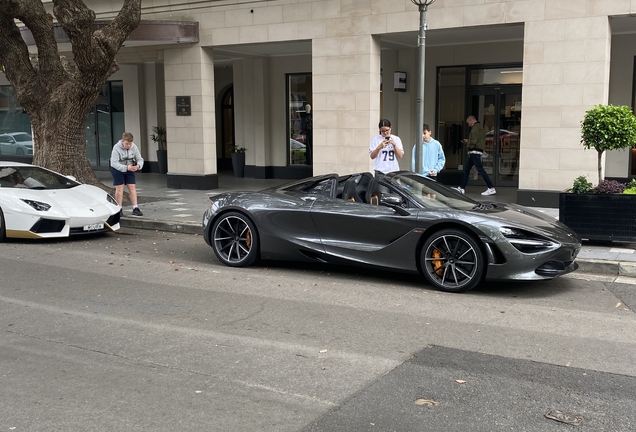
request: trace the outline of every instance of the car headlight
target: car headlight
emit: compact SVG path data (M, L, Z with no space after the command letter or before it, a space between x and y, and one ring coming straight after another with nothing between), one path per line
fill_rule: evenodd
M547 238L531 232L517 228L507 227L501 227L500 230L501 234L517 249L521 252L526 253L535 253L557 248L559 244Z
M117 201L109 194L107 194L106 198L108 202L114 205L118 205Z
M51 207L49 204L37 201L24 199L20 199L24 202L33 208L38 211L48 211Z

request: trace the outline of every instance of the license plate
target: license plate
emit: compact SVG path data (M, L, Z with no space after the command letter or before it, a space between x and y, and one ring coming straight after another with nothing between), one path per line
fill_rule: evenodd
M88 231L99 230L104 228L104 224L102 223L98 223L94 224L90 224L84 225L83 229L84 231Z

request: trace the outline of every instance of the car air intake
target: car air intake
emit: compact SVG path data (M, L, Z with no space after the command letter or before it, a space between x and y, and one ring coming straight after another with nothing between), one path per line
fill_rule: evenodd
M54 220L41 218L31 227L30 231L32 232L41 234L46 233L57 233L63 230L65 225L65 221L61 220Z

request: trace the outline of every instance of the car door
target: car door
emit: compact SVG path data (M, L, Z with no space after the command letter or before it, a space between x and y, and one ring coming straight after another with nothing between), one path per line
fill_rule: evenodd
M5 136L0 136L0 154L11 154L13 153L9 150L12 150L11 140L10 136L4 135Z
M409 270L416 270L415 253L418 240L421 235L421 230L417 228L417 212L398 212L393 208L383 205L375 205L333 198L331 199L316 199L311 208L311 215L327 254L331 262L340 262L353 261L390 268Z

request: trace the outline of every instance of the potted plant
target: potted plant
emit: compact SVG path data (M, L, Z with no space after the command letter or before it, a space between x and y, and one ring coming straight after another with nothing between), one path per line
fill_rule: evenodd
M151 140L157 144L157 158L160 174L167 174L167 155L166 128L161 126L152 126L151 130L154 133L150 136Z
M598 184L595 188L584 176L578 177L569 191L559 194L559 220L575 231L582 239L609 241L636 241L636 197L633 192L636 192L636 181L628 187L623 183L612 180L604 180L601 159L606 150L622 149L636 146L636 118L628 106L598 105L587 112L581 124L582 128L581 142L586 149L593 148L598 152Z
M245 159L245 153L246 149L244 147L240 147L235 144L232 148L232 152L231 156L234 175L236 177L244 177Z

